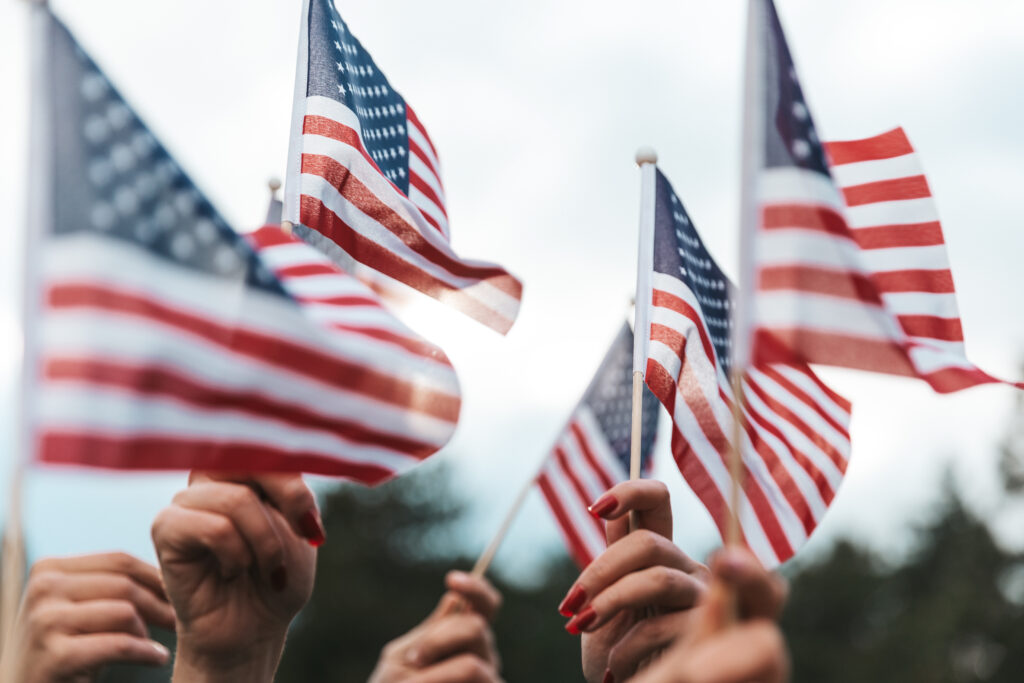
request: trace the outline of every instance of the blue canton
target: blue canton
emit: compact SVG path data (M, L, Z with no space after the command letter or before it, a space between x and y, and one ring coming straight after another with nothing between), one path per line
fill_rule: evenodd
M311 0L310 10L308 96L323 96L341 103L354 112L360 123L362 140L369 154L384 174L407 196L409 189L409 147L405 101L391 86L357 38L353 36L330 0Z
M55 107L53 200L56 237L87 232L125 241L184 267L225 278L244 279L250 287L285 295L274 274L262 265L250 244L227 224L118 93L110 82L55 17L51 17L50 86Z
M632 396L633 352L634 336L628 324L624 324L584 396L583 403L591 410L608 442L627 473L630 468ZM642 417L641 470L649 473L651 452L657 430L659 413L659 402L645 385L642 403Z
M654 271L678 279L694 293L707 328L719 366L729 373L731 356L731 315L734 287L708 252L685 209L682 202L674 192L667 178L658 169L656 183L654 247Z

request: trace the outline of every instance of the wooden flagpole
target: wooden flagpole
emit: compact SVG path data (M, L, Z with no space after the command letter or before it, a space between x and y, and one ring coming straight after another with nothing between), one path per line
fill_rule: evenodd
M13 471L6 523L4 529L2 545L2 579L0 583L0 654L5 649L8 641L13 634L13 627L18 613L25 576L26 554L22 523L22 488L24 480L24 467L19 463Z
M651 295L651 273L653 269L653 250L654 212L657 154L651 147L642 147L636 151L635 160L641 171L641 187L636 290L634 313L634 339L630 463L630 480L640 479L642 459L642 414L644 375L650 330L649 311ZM635 531L637 527L637 516L634 510L629 513L629 532Z

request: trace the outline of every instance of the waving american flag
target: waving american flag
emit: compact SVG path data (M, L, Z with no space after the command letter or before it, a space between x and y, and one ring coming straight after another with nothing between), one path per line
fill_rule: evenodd
M39 163L37 221L32 227L29 330L31 415L38 459L49 462L135 469L181 468L309 471L377 484L414 465L446 443L455 428L461 402L455 372L442 352L414 335L384 310L375 295L313 248L271 226L244 238L231 229L64 27L45 7L36 9L42 30L39 117L42 134L33 154Z
M756 180L756 196L760 211L757 227L747 242L755 268L756 292L750 307L755 335L753 357L763 360L799 360L918 377L944 393L998 380L976 368L966 357L953 280L936 208L915 152L901 128L868 139L823 144L819 138L772 0L752 3L764 42L763 97L753 104L763 124L763 156Z
M331 0L306 0L302 27L284 212L285 220L295 223L295 232L344 266L353 260L430 295L505 334L517 317L522 288L519 281L499 266L460 258L452 249L438 155L422 123L341 18Z
M647 350L645 381L673 418L672 452L679 469L724 536L729 517L731 482L729 462L734 396L730 379L735 289L708 252L678 196L662 172L655 171L653 269L650 281L649 338L642 341ZM812 534L841 485L850 454L850 403L826 386L804 363L773 364L748 367L743 379L742 492L738 516L744 540L766 566L775 566L791 557Z
M582 568L604 551L606 544L604 522L591 515L587 508L612 486L629 478L631 436L633 333L628 324L624 324L546 461L537 482L558 524L571 555ZM651 453L658 426L659 409L657 400L646 388L643 393L642 416L641 471L646 474L651 468Z

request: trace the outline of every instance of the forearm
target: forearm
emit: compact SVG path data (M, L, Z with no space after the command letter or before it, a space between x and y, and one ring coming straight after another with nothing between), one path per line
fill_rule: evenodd
M282 638L279 642L267 643L258 647L246 648L244 653L234 653L229 656L201 655L186 645L179 646L175 662L172 683L272 683L283 651L284 643Z

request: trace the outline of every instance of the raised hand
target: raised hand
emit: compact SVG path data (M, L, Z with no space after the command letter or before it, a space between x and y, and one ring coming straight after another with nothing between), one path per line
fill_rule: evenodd
M95 680L106 664L131 663L161 666L169 661L169 653L165 647L150 639L146 624L174 629L174 613L164 594L158 569L126 554L112 553L40 560L32 568L21 608L0 662L0 681L7 683L87 683Z
M563 615L572 617L565 626L570 633L582 633L583 676L591 683L624 680L672 642L689 626L688 612L698 601L706 588L708 573L706 567L688 557L672 541L672 516L668 490L662 483L650 480L637 480L617 484L591 506L592 513L608 521L606 531L609 547L583 571L559 608ZM639 530L628 534L628 514L635 510Z
M746 550L729 548L720 552L712 561L713 585L700 606L694 610L692 627L658 661L632 680L638 683L784 683L789 678L789 662L783 637L775 621L785 600L785 585L779 578L763 570L755 558ZM732 623L726 617L734 611L738 621Z
M168 596L177 613L178 647L174 677L175 682L209 681L258 683L273 679L290 622L309 599L313 587L316 551L314 547L325 540L314 497L299 475L258 475L230 477L220 474L192 474L189 485L155 519L152 532Z
M502 680L499 675L500 664L489 622L494 619L502 598L486 580L458 572L450 572L446 578L447 592L431 615L412 631L386 645L368 683L496 683Z

